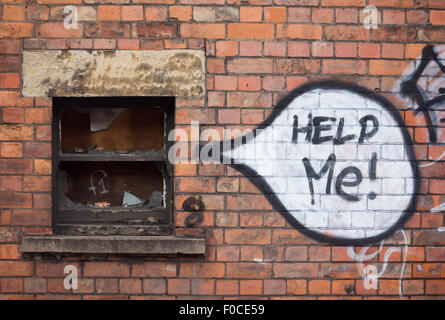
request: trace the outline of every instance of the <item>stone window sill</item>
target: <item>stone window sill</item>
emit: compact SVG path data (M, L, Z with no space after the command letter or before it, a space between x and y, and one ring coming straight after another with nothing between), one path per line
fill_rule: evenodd
M95 254L133 254L137 255L156 254L186 254L201 255L205 253L205 240L200 238L184 238L172 236L80 236L58 235L46 235L44 236L24 236L20 246L20 252L25 253L72 253Z

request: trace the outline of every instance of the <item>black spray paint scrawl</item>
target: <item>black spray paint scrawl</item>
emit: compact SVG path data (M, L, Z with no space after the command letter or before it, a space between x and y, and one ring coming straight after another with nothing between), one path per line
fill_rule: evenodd
M440 129L439 123L445 123L445 117L439 117L437 116L443 109L445 102L445 87L441 87L444 83L445 66L443 65L435 47L428 45L422 50L422 56L413 63L407 70L408 75L403 77L400 83L396 86L396 90L400 90L401 97L406 97L410 99L417 105L416 114L421 113L424 117L428 130L429 138L430 142L434 143L438 142L438 129ZM442 107L442 110L436 110Z
M306 235L320 241L343 245L371 244L391 235L407 221L413 212L418 185L417 180L418 170L410 136L398 112L392 104L381 96L362 87L338 82L328 81L305 85L293 91L280 101L268 118L251 133L214 147L221 155L221 160L237 169L262 191L274 208L282 214L290 224Z

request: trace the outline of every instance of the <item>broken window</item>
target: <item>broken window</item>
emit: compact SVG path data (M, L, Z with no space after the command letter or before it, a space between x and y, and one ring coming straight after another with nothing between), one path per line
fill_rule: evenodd
M154 235L171 233L172 201L172 165L168 162L167 153L170 143L167 139L168 133L173 127L173 114L174 98L132 97L106 98L100 97L86 98L68 98L56 97L53 103L53 169L53 223L55 232L70 234L115 234Z

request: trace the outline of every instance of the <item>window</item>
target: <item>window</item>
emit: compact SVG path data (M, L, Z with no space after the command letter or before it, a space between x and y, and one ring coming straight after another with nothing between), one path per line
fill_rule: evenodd
M85 97L77 98L56 97L53 101L53 185L52 200L54 233L69 235L169 235L172 231L172 192L173 166L169 163L167 156L170 143L167 139L168 133L174 126L174 98L166 97Z

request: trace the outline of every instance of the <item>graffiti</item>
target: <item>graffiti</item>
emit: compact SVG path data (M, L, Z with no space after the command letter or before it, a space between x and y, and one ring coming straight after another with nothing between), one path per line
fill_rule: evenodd
M358 267L360 272L363 276L365 289L378 289L378 281L381 276L385 274L390 256L394 253L403 251L401 247L389 247L385 253L383 260L383 264L379 273L376 266L372 265L363 266L364 262L370 260L374 258L381 253L384 247L384 239L380 243L379 248L374 252L369 254L367 253L370 248L371 247L367 246L361 249L360 253L357 254L353 246L348 247L348 254L350 258L358 262L359 262ZM399 284L399 295L403 296L402 284L402 280L405 270L406 263L408 250L408 240L404 230L400 230L404 240L404 252L402 264L400 271Z
M365 17L363 21L363 26L364 24L365 29L369 30L374 29L378 29L378 25L379 17L378 9L373 5L368 5L363 9L363 13Z
M203 211L205 210L205 206L201 198L197 199L193 197L189 197L183 202L182 206L183 210L192 212L186 217L185 221L185 225L188 227L194 227L198 226L203 222L204 218L202 211Z
M440 123L445 123L445 117L440 117L441 109L445 101L445 92L443 76L445 72L445 67L441 62L440 54L445 50L445 46L434 47L429 45L423 49L422 54L416 61L407 68L401 80L396 84L395 91L400 92L400 97L408 99L416 105L415 113L423 115L428 129L429 139L431 143L436 143L440 137Z
M102 189L100 192L101 194L105 194L109 192L110 191L105 188L104 179L108 177L108 174L103 170L96 170L90 174L90 185L89 190L93 192L94 196L96 196L96 189L100 187L101 185ZM104 177L101 177L97 185L94 185L94 176L99 173Z
M245 136L241 143L231 142L232 148L228 150L221 148L221 160L237 169L262 191L273 207L283 215L289 223L306 235L323 242L344 245L368 244L378 242L397 231L412 215L418 184L417 179L418 169L412 145L412 141L399 113L391 103L381 96L364 88L354 85L330 81L306 84L293 91L281 100L266 120L256 128L251 136Z

